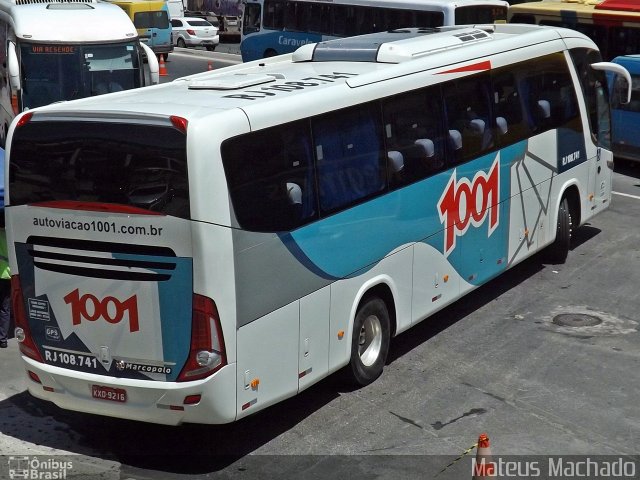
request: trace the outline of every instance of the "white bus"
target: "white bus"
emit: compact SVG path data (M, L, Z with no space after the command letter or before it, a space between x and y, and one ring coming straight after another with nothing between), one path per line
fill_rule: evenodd
M429 28L454 25L502 22L507 20L508 2L499 0L304 0L245 0L241 37L241 54L244 62L291 52L303 45L338 38L408 27L420 27Z
M148 84L158 83L158 63L155 57L144 44L140 43L135 27L125 13L117 6L95 0L46 0L0 0L0 89L0 116L1 128L0 145L4 145L9 124L18 112L58 101L76 99L116 90L135 88Z
M11 125L6 156L6 210L16 332L31 394L66 409L165 424L232 422L297 393L342 368L359 386L370 383L382 372L392 338L546 246L554 261L563 262L570 248L571 232L610 204L613 160L609 145L609 109L604 68L629 79L624 68L601 62L596 44L578 32L550 27L505 25L402 30L308 45L290 54L187 77L167 84L47 106L20 115Z

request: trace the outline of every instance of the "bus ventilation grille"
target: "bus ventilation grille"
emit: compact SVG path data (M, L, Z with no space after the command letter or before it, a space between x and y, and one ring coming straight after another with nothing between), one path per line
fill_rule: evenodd
M176 255L170 248L141 245L137 245L47 237L32 236L27 239L27 252L33 259L33 265L37 268L48 271L83 277L109 279L114 280L147 281L157 282L169 280L176 268Z

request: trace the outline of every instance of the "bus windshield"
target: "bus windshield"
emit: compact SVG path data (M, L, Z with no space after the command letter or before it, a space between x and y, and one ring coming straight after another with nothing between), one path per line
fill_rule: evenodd
M143 86L136 41L120 43L95 45L21 43L20 50L22 69L22 109L33 108L64 100L70 100Z

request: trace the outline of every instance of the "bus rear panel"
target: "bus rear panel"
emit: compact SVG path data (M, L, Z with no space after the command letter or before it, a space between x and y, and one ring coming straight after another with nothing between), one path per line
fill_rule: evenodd
M29 369L30 391L38 397L44 392L61 393L53 397L62 405L94 412L98 400L100 409L124 411L144 411L146 420L164 423L180 423L183 419L185 401L198 404L201 387L189 398L189 388L172 399L171 392L182 382L195 382L225 367L222 335L213 300L194 293L185 133L168 119L144 124L124 120L102 123L79 121L25 121L14 133L9 180L12 202L18 221L12 224L18 275L13 276L13 307L22 338L21 350L33 367ZM233 420L232 412L218 421ZM118 388L111 386L117 378Z

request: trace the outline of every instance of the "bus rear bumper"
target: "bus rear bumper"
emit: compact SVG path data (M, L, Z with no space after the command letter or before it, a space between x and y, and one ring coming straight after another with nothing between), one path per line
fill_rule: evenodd
M22 356L28 376L28 390L34 397L51 402L63 409L86 413L167 425L179 425L184 423L220 424L233 422L236 418L236 365L232 364L225 366L213 375L205 379L191 382L174 382L144 381L124 379L73 371L37 362L29 358ZM97 399L92 396L93 385L124 390L127 398L125 402ZM191 404L184 403L188 396L192 402L200 394L200 399L197 403ZM39 383L34 379L32 374L36 374Z

